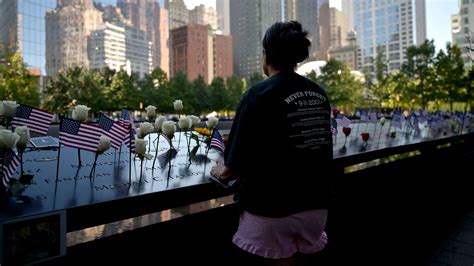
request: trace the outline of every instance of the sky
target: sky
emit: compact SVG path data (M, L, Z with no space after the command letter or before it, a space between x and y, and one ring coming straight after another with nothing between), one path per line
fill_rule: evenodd
M437 50L445 48L447 42L451 42L451 15L458 12L458 0L426 0L427 38L430 39L434 39ZM184 0L188 8L191 9L200 4L215 7L216 0ZM341 0L330 0L330 5L340 9L341 4Z

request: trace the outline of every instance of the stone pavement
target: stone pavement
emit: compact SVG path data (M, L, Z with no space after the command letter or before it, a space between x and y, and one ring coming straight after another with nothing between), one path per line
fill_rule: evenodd
M446 266L450 265L457 266L470 266L474 265L474 209L467 211L451 229L449 236L442 244L437 251L435 251L429 264L433 266Z

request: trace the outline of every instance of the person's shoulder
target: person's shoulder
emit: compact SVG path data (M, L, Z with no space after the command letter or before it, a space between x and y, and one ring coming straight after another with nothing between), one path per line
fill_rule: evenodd
M312 80L304 76L302 76L298 74L297 73L299 79L300 78L306 85L311 87L315 87L319 89L324 89L319 84Z
M247 92L247 97L252 99L253 98L257 98L261 96L266 94L274 88L278 83L276 83L274 79L268 78L256 84L249 88Z

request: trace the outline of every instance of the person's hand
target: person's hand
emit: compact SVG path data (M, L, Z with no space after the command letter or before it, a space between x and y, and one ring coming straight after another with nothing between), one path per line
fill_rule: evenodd
M228 177L229 176L224 175L224 171L226 170L226 166L223 164L222 160L217 160L216 163L217 164L213 166L211 170L211 175L221 181L225 181Z

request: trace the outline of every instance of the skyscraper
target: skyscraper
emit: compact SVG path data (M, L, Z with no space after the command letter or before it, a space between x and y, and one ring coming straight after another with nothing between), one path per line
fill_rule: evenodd
M0 3L0 43L11 50L19 52L22 56L24 62L28 65L29 69L36 73L41 72L41 75L45 75L45 40L46 36L45 29L45 18L46 12L56 7L56 0L2 0Z
M286 21L293 20L299 21L303 26L303 28L309 32L308 38L309 38L312 44L308 60L327 60L327 52L329 45L329 26L329 0L284 0L284 12Z
M154 25L155 30L155 34L159 31L159 38L155 38L155 41L152 45L152 48L154 44L157 47L156 50L151 50L156 52L155 53L153 61L154 67L158 66L165 72L170 76L170 51L169 28L169 23L168 10L162 7L159 7L159 20L153 23L159 23L159 25ZM155 29L159 29L158 31Z
M331 25L330 20L330 8L328 0L320 2L322 3L319 6L319 18L318 16L320 30L319 34L319 46L316 46L317 50L312 49L312 54L309 55L313 57L317 57L315 59L328 61L328 52L330 45L330 33L331 35L330 29Z
M123 16L127 19L129 23L135 27L144 31L147 31L147 8L152 7L147 5L148 0L117 0L117 7L119 7L121 11Z
M344 13L333 7L330 10L330 48L338 48L342 46L346 46L347 44L348 23Z
M231 36L216 34L214 37L214 42L213 47L214 51L213 56L213 63L214 77L229 77L233 75L233 73L232 38Z
M223 35L216 34L208 25L191 24L179 28L171 30L172 48L173 54L171 68L172 76L180 71L184 72L189 80L194 80L201 75L206 83L210 83L216 77L229 77L233 75L232 62L232 37Z
M360 69L359 63L360 53L360 49L358 49L356 41L356 36L354 32L349 32L346 36L345 45L337 47L330 47L329 52L328 50L329 59L335 59L344 63L352 70Z
M165 0L165 7L168 11L169 19L169 29L171 30L185 25L188 24L189 20L189 10L188 10L186 5L183 0Z
M153 69L159 67L169 75L169 22L168 11L162 7L155 1L149 1L146 5L146 36L149 42L151 42L152 66Z
M461 48L463 61L464 61L465 65L472 64L472 60L474 60L474 58L469 48L474 48L473 44L474 32L474 2L470 1L462 1L459 6L459 10L458 14L454 14L451 19L452 35L452 43L457 45Z
M152 61L151 42L148 41L146 32L138 28L125 25L125 51L126 61L125 63L129 62L131 67L131 71L138 73L142 77L152 71Z
M421 41L426 39L426 24L424 0L371 0L367 1L361 0L352 0L354 15L354 26L357 33L357 40L358 44L361 49L361 66L373 73L374 69L374 59L376 56L377 47L381 47L384 60L388 63L388 72L399 70L402 64L407 61L405 52L407 47L418 44L417 41Z
M193 80L201 76L203 77L206 83L210 83L209 76L209 55L208 26L204 25L190 24L191 25L184 26L171 30L172 56L171 73L173 77L179 71L184 72L189 80Z
M341 0L342 13L346 16L348 24L348 30L350 31L354 31L354 11L353 0Z
M221 32L222 34L226 35L230 35L230 0L216 0L216 4L217 24L217 30Z
M281 10L279 1L269 0L241 0L237 1L230 1L230 21L231 33L233 40L233 55L234 71L236 75L248 79L254 73L262 73L261 61L262 55L262 48L261 41L267 29L276 22L281 21Z
M191 23L203 25L210 25L211 29L216 30L217 28L217 20L216 11L211 7L207 7L201 4L201 5L197 6L193 9L189 11L189 23Z
M63 68L78 66L90 68L102 68L106 66L118 70L122 67L129 66L131 71L137 73L141 76L149 73L152 68L152 54L147 32L142 28L147 29L146 20L134 20L141 28L135 26L132 18L136 15L132 12L138 12L131 0L120 3L130 3L126 6L131 10L126 19L122 14L121 9L110 6L99 6L94 4L92 0L59 0L57 8L50 11L46 14L46 57L47 61L46 68L48 75L53 75ZM142 5L147 3L141 1Z
M79 66L89 66L88 49L88 36L100 26L103 22L102 13L93 6L92 0L58 0L58 8L47 12L46 17L46 71L49 76L56 74L62 67Z

